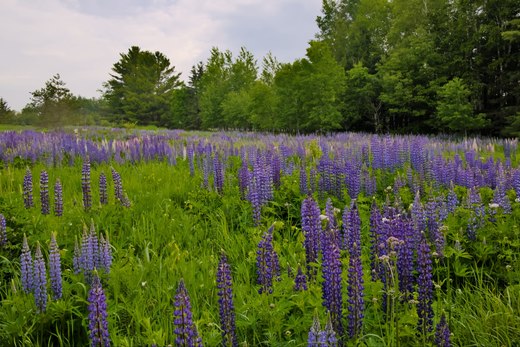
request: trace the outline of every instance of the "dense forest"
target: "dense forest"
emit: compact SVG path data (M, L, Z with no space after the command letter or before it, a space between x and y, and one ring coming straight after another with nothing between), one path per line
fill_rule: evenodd
M313 132L354 131L405 133L478 133L491 136L520 136L520 2L512 0L323 0L322 12L316 19L319 31L309 44L304 58L288 63L281 63L271 53L259 60L244 47L238 52L213 48L207 61L195 63L185 82L164 53L146 51L136 46L129 48L113 66L99 99L87 99L73 94L57 73L43 87L33 92L30 103L20 112L11 111L6 100L0 98L0 123L32 124L50 127L72 124L152 125L171 128L196 129L234 129L304 133Z

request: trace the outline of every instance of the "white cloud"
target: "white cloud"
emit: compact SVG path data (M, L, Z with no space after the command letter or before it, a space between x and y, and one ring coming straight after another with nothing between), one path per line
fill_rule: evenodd
M10 106L19 110L29 101L31 91L41 88L52 75L59 73L73 93L88 97L100 96L97 91L109 77L111 67L130 46L137 45L143 50L160 51L170 58L173 65L186 79L190 68L200 60L205 60L211 47L216 46L236 52L240 46L247 46L259 60L270 48L275 57L280 50L280 60L293 59L304 55L306 44L315 32L314 17L319 14L320 1L268 0L126 0L109 1L55 0L29 1L3 0L0 16L0 38L3 53L0 57L0 96L7 100Z

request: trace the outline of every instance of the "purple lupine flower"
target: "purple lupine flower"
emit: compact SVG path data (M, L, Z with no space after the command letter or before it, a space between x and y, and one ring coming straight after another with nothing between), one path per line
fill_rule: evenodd
M34 278L33 282L34 288L34 296L37 309L38 312L45 312L47 304L47 277L46 268L42 253L41 248L38 242L35 253L34 266Z
M354 250L353 243L360 245L360 238L361 222L358 211L357 206L353 200L350 208L345 207L343 215L343 230L344 236L343 249L348 249L350 252ZM360 254L354 254L356 257L361 255L359 246L356 250Z
M335 330L333 320L329 311L328 319L326 324L325 329L320 332L318 340L319 340L319 346L336 347L338 347L338 340L337 336L341 336L341 334L337 333Z
M245 198L247 193L247 188L249 185L250 172L249 171L247 160L243 159L242 164L238 172L238 179L240 194L242 198Z
M504 214L510 214L512 210L511 209L511 204L508 197L506 193L505 182L505 177L502 175L494 191L493 198L493 203L498 204L502 209Z
M2 213L1 215L0 213L0 246L2 246L6 244L7 243L7 239L6 222L5 218Z
M73 255L73 270L75 274L79 274L81 272L82 266L81 262L82 262L81 248L79 246L77 236L75 239L75 243Z
M365 304L364 299L364 286L363 275L360 246L359 247L360 237L351 244L353 245L349 247L349 253L350 253L347 285L348 295L348 307L349 311L348 318L348 333L351 338L356 338L360 335L362 328Z
M31 252L28 243L26 235L24 234L21 254L20 258L21 270L21 282L23 291L28 294L32 292L34 287L34 273L33 262Z
M261 286L258 291L260 293L266 293L271 294L273 291L273 277L278 276L279 270L278 258L273 246L272 232L274 228L273 224L262 236L262 240L258 243L257 252L257 283Z
M303 201L301 209L301 215L302 231L305 237L304 244L306 255L306 259L307 275L310 280L315 280L317 273L317 268L311 264L317 263L320 249L320 234L321 230L320 211L319 207L312 197L309 196Z
M192 178L195 174L194 159L194 149L192 145L187 145L186 148L187 155L189 163L190 175Z
M123 189L121 177L119 173L113 168L111 168L111 172L114 185L114 194L115 200L121 202L123 199Z
M348 162L346 168L345 181L347 188L348 194L351 199L357 199L358 196L361 190L361 163L355 163L357 162L352 163Z
M92 204L91 187L91 171L90 160L88 156L84 160L82 168L82 183L83 201L83 205L85 210L89 210L90 209Z
M222 194L223 190L224 182L224 174L223 165L219 156L216 152L213 158L213 165L214 183L214 187L216 191L220 194Z
M50 214L50 202L48 186L48 180L49 180L47 172L43 170L40 175L40 192L41 210L41 214L46 215Z
M94 273L92 283L88 297L89 323L88 327L89 331L89 335L92 347L101 347L110 346L110 338L108 328L108 323L107 318L108 318L106 298L98 275Z
M131 203L127 196L124 192L122 181L122 179L119 173L113 168L111 168L112 177L114 184L114 191L115 201L119 201L120 204L124 207L130 207Z
M31 170L27 167L23 183L23 191L24 205L26 209L28 209L34 206L33 197L33 190L32 175Z
M299 175L300 181L299 179L300 194L302 195L306 195L309 193L307 177L307 173L305 165L302 163L301 167L300 165Z
M198 334L192 319L191 305L189 296L183 280L181 279L179 283L175 297L174 308L175 306L174 315L174 324L175 328L174 332L176 336L175 342L175 346L192 347L197 346Z
M467 231L468 237L471 241L476 239L476 233L477 229L481 227L484 223L485 215L485 209L483 205L480 193L477 187L473 187L468 190L468 195L467 204L468 208L472 213L468 222Z
M109 242L108 236L107 234L105 238L101 233L99 240L99 246L98 251L99 253L97 259L97 263L96 267L99 269L103 269L106 274L109 274L112 263L112 251L111 246Z
M309 194L311 194L315 192L317 188L317 182L316 184L317 178L317 173L315 168L313 167L311 167L309 174Z
M313 323L309 331L307 342L307 347L322 347L323 345L320 341L319 339L321 331L320 323L319 318L317 312L315 312L313 320Z
M100 205L104 205L108 204L108 195L107 184L107 180L106 176L104 172L101 172L99 178L99 193Z
M270 159L270 169L271 167L270 174L271 180L273 185L277 188L280 186L281 182L281 169L280 158L278 154L277 153L273 153Z
M439 323L437 324L435 333L434 342L435 346L440 347L451 347L451 339L450 335L451 335L449 327L444 312L443 312L440 319Z
M261 216L262 200L260 192L260 182L255 176L251 175L249 183L248 192L248 200L251 202L253 210L253 218L256 226L260 224Z
M327 228L331 233L333 240L337 245L339 248L341 244L341 242L338 228L338 224L336 220L335 213L335 209L330 198L328 198L326 202L325 213L326 218L327 216ZM322 237L326 237L324 233L322 233ZM323 240L321 244L324 244Z
M417 266L418 276L417 280L418 290L418 302L417 306L418 320L418 329L422 336L425 336L433 330L433 307L432 309L433 295L432 264L430 248L424 235L422 235L418 248L417 255Z
M51 239L49 249L49 272L52 292L54 300L59 300L62 296L62 289L61 266L61 259L59 249L56 240L55 233L51 233Z
M80 260L81 270L84 274L85 280L88 284L92 282L92 275L95 268L97 264L97 260L99 256L99 244L97 236L95 232L94 225L92 224L89 233L85 225L82 239L81 252L81 256Z
M420 193L421 192L417 191L412 205L411 211L411 215L415 231L418 233L423 232L426 230L426 217L423 205L420 198Z
M323 239L322 237L323 247L323 252L322 269L323 279L322 290L323 304L330 313L333 327L335 331L339 336L343 336L342 293L342 273L340 257L340 251L338 246L331 231L327 230Z
M427 202L425 209L426 216L427 220L428 234L429 239L435 246L435 251L439 257L443 257L445 244L445 237L441 230L440 221L439 211L437 201L432 198Z
M453 213L459 204L459 201L454 189L453 180L450 184L450 187L447 198L447 209L448 213Z
M397 215L392 224L396 230L391 233L401 241L397 247L397 263L396 261L399 286L399 289L405 301L412 299L413 297L414 273L413 275L414 267L414 249L416 248L418 236L421 234L414 231L413 223L414 222L402 215Z
M211 149L209 149L205 156L202 157L203 163L202 167L203 173L203 187L207 189L209 188L209 178L212 165L211 158Z
M59 178L57 178L54 187L54 215L59 217L62 216L63 212L63 195L61 182Z
M370 254L371 266L371 275L372 281L376 281L378 279L383 275L384 271L384 266L380 262L380 257L386 254L385 244L387 237L386 229L383 224L383 218L380 210L376 203L376 201L374 200L371 207L370 224L370 228L371 250Z
M235 316L233 300L232 284L232 280L230 267L227 261L227 258L223 253L218 265L217 278L217 284L219 300L219 308L222 336L222 345L228 347L233 346L238 346L238 343L235 331Z
M517 169L513 171L511 180L512 186L516 193L516 197L519 198L520 198L520 169Z
M297 291L304 291L308 289L307 284L307 279L306 275L302 272L301 266L298 266L298 269L297 274L295 278L294 290Z

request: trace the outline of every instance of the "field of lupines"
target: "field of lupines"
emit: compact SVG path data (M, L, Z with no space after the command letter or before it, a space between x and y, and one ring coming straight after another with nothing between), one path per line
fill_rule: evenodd
M0 346L201 346L512 346L520 344L520 159L517 140L385 136L347 133L324 136L298 136L244 133L192 133L181 131L147 131L92 128L57 132L0 132Z

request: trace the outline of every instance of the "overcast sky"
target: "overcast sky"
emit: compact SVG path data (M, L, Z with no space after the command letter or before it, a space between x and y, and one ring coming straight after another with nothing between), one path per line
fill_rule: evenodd
M4 98L12 109L21 110L30 100L30 92L41 88L54 74L59 73L72 93L86 97L98 97L103 82L107 80L112 66L131 46L136 45L143 50L160 51L168 57L183 79L187 79L191 66L208 58L210 49L215 46L222 50L230 49L235 55L243 45L254 54L258 61L269 51L281 62L290 62L304 56L309 40L313 39L317 31L315 19L320 13L322 0L78 0L0 0L0 97Z

